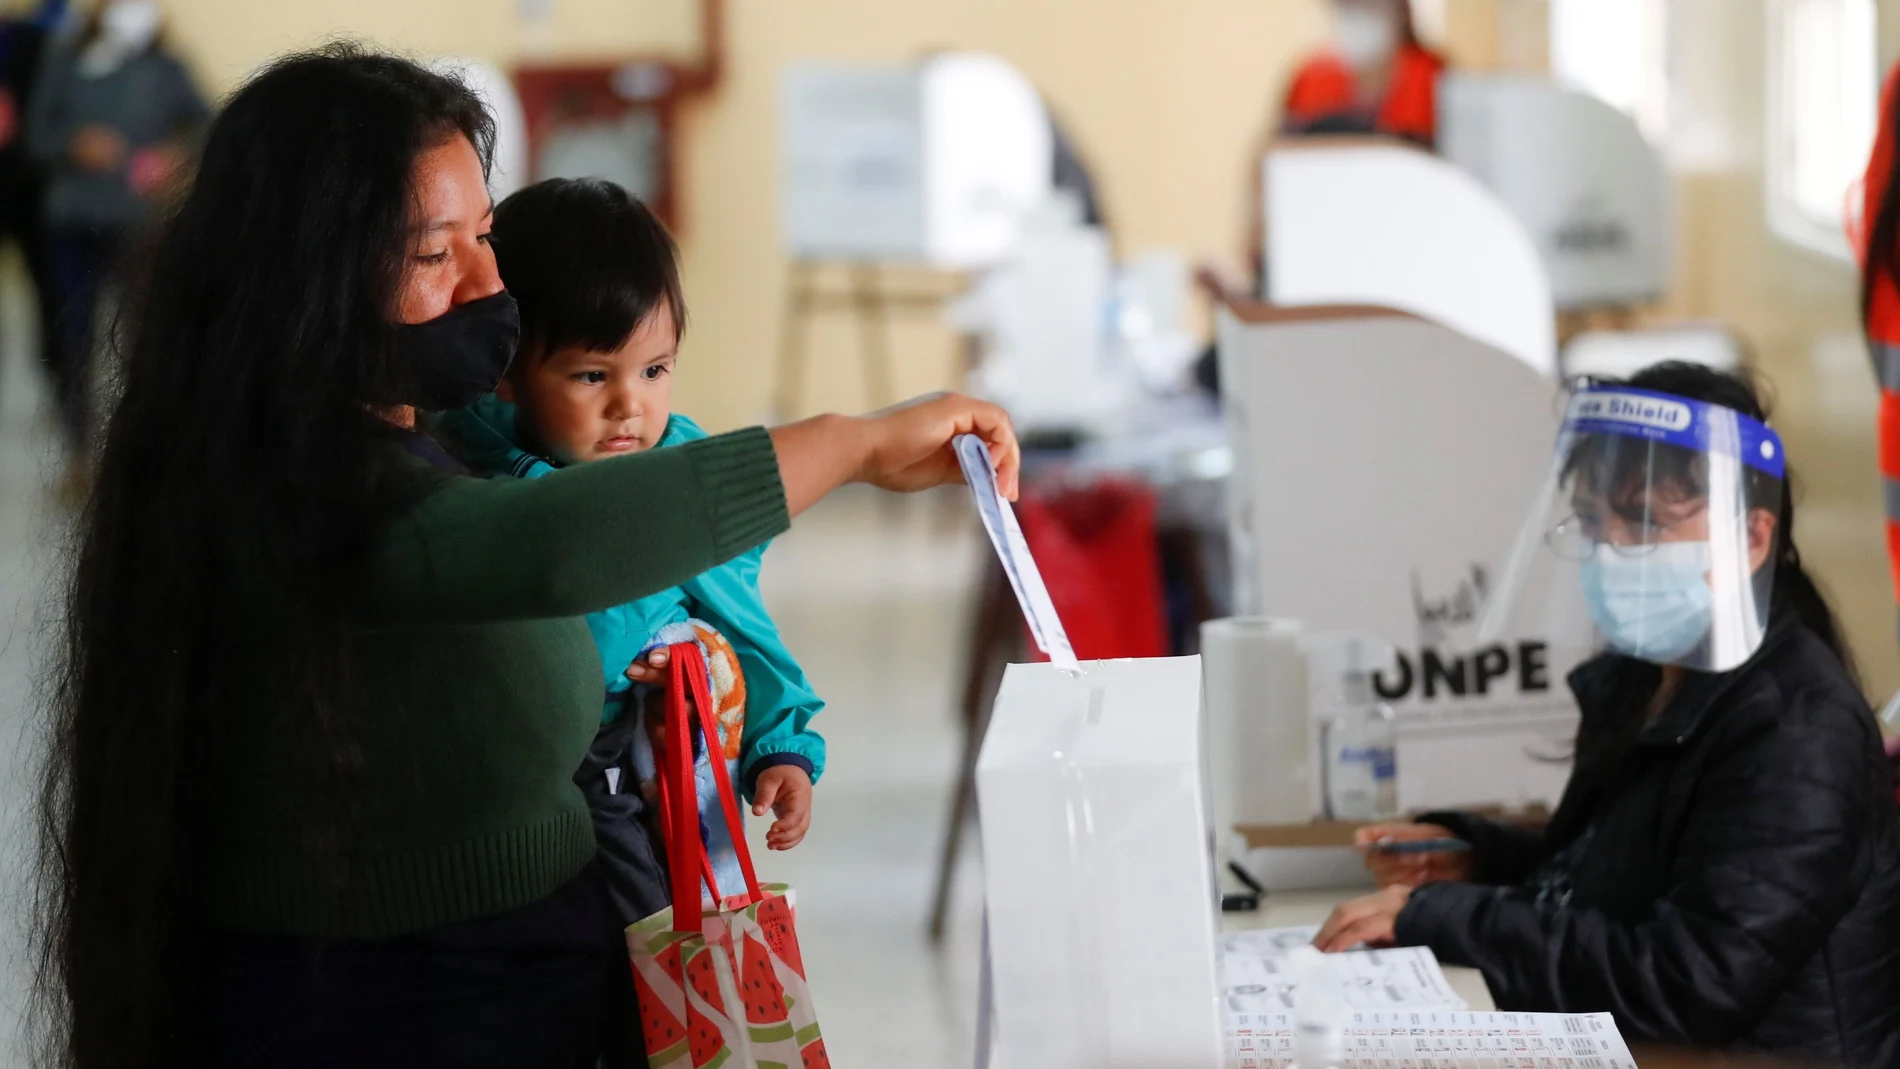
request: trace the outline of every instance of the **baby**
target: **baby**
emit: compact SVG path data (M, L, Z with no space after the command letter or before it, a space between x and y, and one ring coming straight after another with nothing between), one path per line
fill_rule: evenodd
M685 313L674 244L661 223L638 200L610 181L555 179L520 190L497 207L491 237L503 282L519 304L522 330L519 353L493 398L442 417L439 429L478 474L527 478L706 437L696 424L671 410L671 385ZM605 669L605 700L600 733L576 780L588 796L602 861L627 924L670 904L666 872L654 849L654 738L645 700L667 682L666 647L695 641L705 654L721 737L717 748L756 814L775 813L767 847L788 850L802 841L809 824L813 785L823 770L826 744L809 723L823 706L782 641L757 588L763 546L672 589L586 617ZM698 764L701 826L722 896L744 891L705 753ZM710 507L693 501L656 501L654 509ZM638 531L629 531L628 552L639 552Z

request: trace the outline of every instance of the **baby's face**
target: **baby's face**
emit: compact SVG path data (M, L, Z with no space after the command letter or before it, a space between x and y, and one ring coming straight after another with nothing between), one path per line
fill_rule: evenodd
M663 301L618 351L603 354L576 347L559 349L512 371L497 390L498 396L517 405L517 417L555 459L566 466L651 449L664 436L670 416L670 392L679 336L670 309Z

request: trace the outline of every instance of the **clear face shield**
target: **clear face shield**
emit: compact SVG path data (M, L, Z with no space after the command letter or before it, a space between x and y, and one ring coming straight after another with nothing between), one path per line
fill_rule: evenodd
M1544 634L1553 647L1583 657L1607 649L1653 663L1709 672L1725 672L1746 662L1760 645L1769 616L1786 475L1780 438L1764 424L1725 407L1628 387L1600 385L1575 392L1558 439L1552 466L1486 611L1483 634Z

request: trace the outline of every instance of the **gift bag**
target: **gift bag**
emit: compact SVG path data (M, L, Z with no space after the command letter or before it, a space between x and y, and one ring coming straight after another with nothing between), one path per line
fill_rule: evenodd
M796 936L792 893L785 885L759 885L744 837L737 794L723 761L710 762L719 787L720 812L731 834L745 883L744 893L722 898L701 834L694 778L694 734L716 749L719 738L702 653L695 642L671 646L672 673L666 703L666 740L658 755L659 806L673 906L628 927L626 933L649 1064L656 1069L790 1069L830 1066L806 981Z

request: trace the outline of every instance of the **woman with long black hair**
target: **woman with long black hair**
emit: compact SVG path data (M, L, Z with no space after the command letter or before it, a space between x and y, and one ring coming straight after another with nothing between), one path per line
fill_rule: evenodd
M1568 678L1581 710L1575 770L1548 828L1535 833L1452 812L1364 830L1360 838L1383 891L1338 908L1318 937L1322 949L1341 950L1363 943L1429 946L1443 962L1481 968L1501 1010L1613 1013L1627 1039L1873 1067L1900 1064L1900 828L1879 732L1859 687L1832 611L1802 566L1783 447L1747 380L1691 364L1662 364L1621 383L1596 384L1573 395L1550 481L1492 604L1495 619L1551 637L1553 649L1602 649ZM1390 840L1458 837L1468 850L1408 855L1380 850Z
M986 404L940 396L865 418L828 417L595 464L533 482L468 479L428 435L428 412L463 405L494 385L512 354L519 324L487 246L492 121L468 88L406 61L340 46L275 62L238 91L210 127L196 177L160 236L128 309L123 396L110 421L79 544L45 785L40 1015L48 1064L71 1067L436 1065L587 1066L624 1057L626 959L595 871L588 813L573 780L598 720L600 669L581 614L671 586L782 531L790 517L847 480L910 491L958 478L950 437L975 432L989 443L1005 490L1014 491L1018 447L1005 415Z

